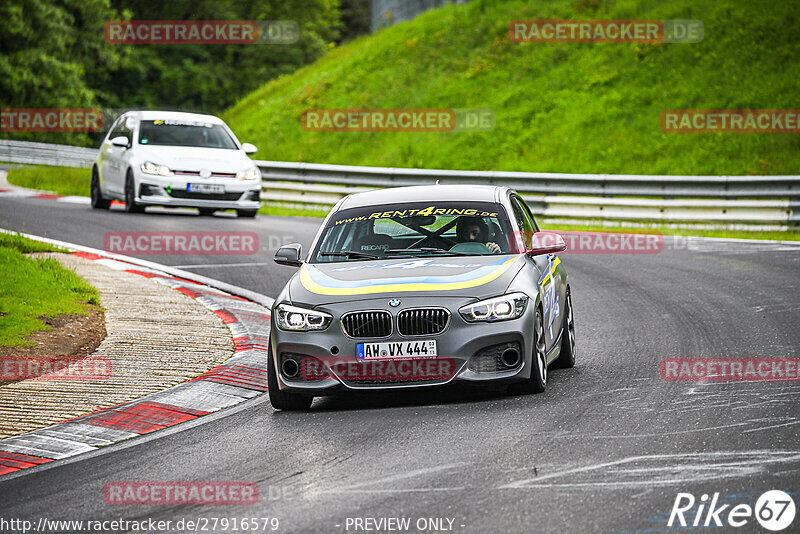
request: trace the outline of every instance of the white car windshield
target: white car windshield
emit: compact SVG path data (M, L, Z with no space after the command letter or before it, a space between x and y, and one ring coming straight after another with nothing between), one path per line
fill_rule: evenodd
M222 125L198 121L176 120L144 120L140 122L139 145L177 146L228 149L237 149L236 144Z

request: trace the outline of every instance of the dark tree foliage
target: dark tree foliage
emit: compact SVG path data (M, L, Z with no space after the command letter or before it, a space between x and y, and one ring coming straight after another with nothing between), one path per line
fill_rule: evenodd
M3 0L0 4L0 104L4 108L98 107L106 109L155 108L177 109L217 113L269 80L290 73L320 57L330 44L339 40L341 25L340 0L124 0ZM106 43L103 34L104 23L115 20L200 20L297 21L300 31L299 41L293 44L205 45L123 45ZM36 139L85 144L91 141L80 134L36 134ZM31 134L0 133L3 137L32 138Z
M341 0L341 11L342 31L341 40L346 41L370 32L371 14L371 0Z
M289 73L323 55L328 43L338 38L339 11L338 0L224 0L202 1L194 0L148 1L114 0L116 10L132 20L290 20L299 22L300 40L293 44L217 45L115 45L136 48L125 60L109 82L109 105L116 107L165 107L216 112L223 109L265 82L282 74Z
M69 108L92 107L103 101L103 87L111 78L111 72L119 68L126 51L109 46L103 39L102 28L105 21L115 17L116 13L107 2L87 0L64 0L56 2L44 0L2 0L0 6L0 108ZM36 140L72 141L79 143L89 142L86 136L78 134L36 134ZM31 139L33 134L4 134L4 138Z

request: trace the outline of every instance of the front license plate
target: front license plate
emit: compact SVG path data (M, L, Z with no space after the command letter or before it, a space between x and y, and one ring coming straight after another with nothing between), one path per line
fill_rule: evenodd
M357 358L364 360L377 359L416 358L437 357L437 345L435 340L418 340L414 341L387 342L373 343L357 343Z
M215 184L198 184L188 183L186 190L188 191L200 193L215 194L225 194L225 188L223 185Z

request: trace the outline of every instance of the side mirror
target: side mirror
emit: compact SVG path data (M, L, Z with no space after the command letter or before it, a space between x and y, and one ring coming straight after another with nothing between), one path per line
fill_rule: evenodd
M258 150L256 146L250 143L242 143L242 148L247 155L255 153Z
M127 137L123 136L118 136L111 139L111 144L115 146L127 148L129 145L129 141Z
M550 254L563 251L567 248L566 243L561 235L554 232L541 231L533 234L532 236L530 245L526 251L526 254L531 255L535 255Z
M299 243L293 243L284 246L278 249L275 255L274 260L276 264L298 267L302 265L302 261L300 259L302 247Z

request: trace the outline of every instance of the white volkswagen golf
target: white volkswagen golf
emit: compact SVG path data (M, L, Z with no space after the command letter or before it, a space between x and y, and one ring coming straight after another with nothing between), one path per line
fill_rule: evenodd
M248 143L241 144L227 125L215 116L180 112L132 111L120 116L114 123L104 141L92 169L91 192L91 205L97 209L108 209L112 200L124 201L127 212L143 212L146 206L198 207L201 215L212 215L216 210L235 209L239 217L254 217L260 207L261 171L247 155L256 152L256 147Z

